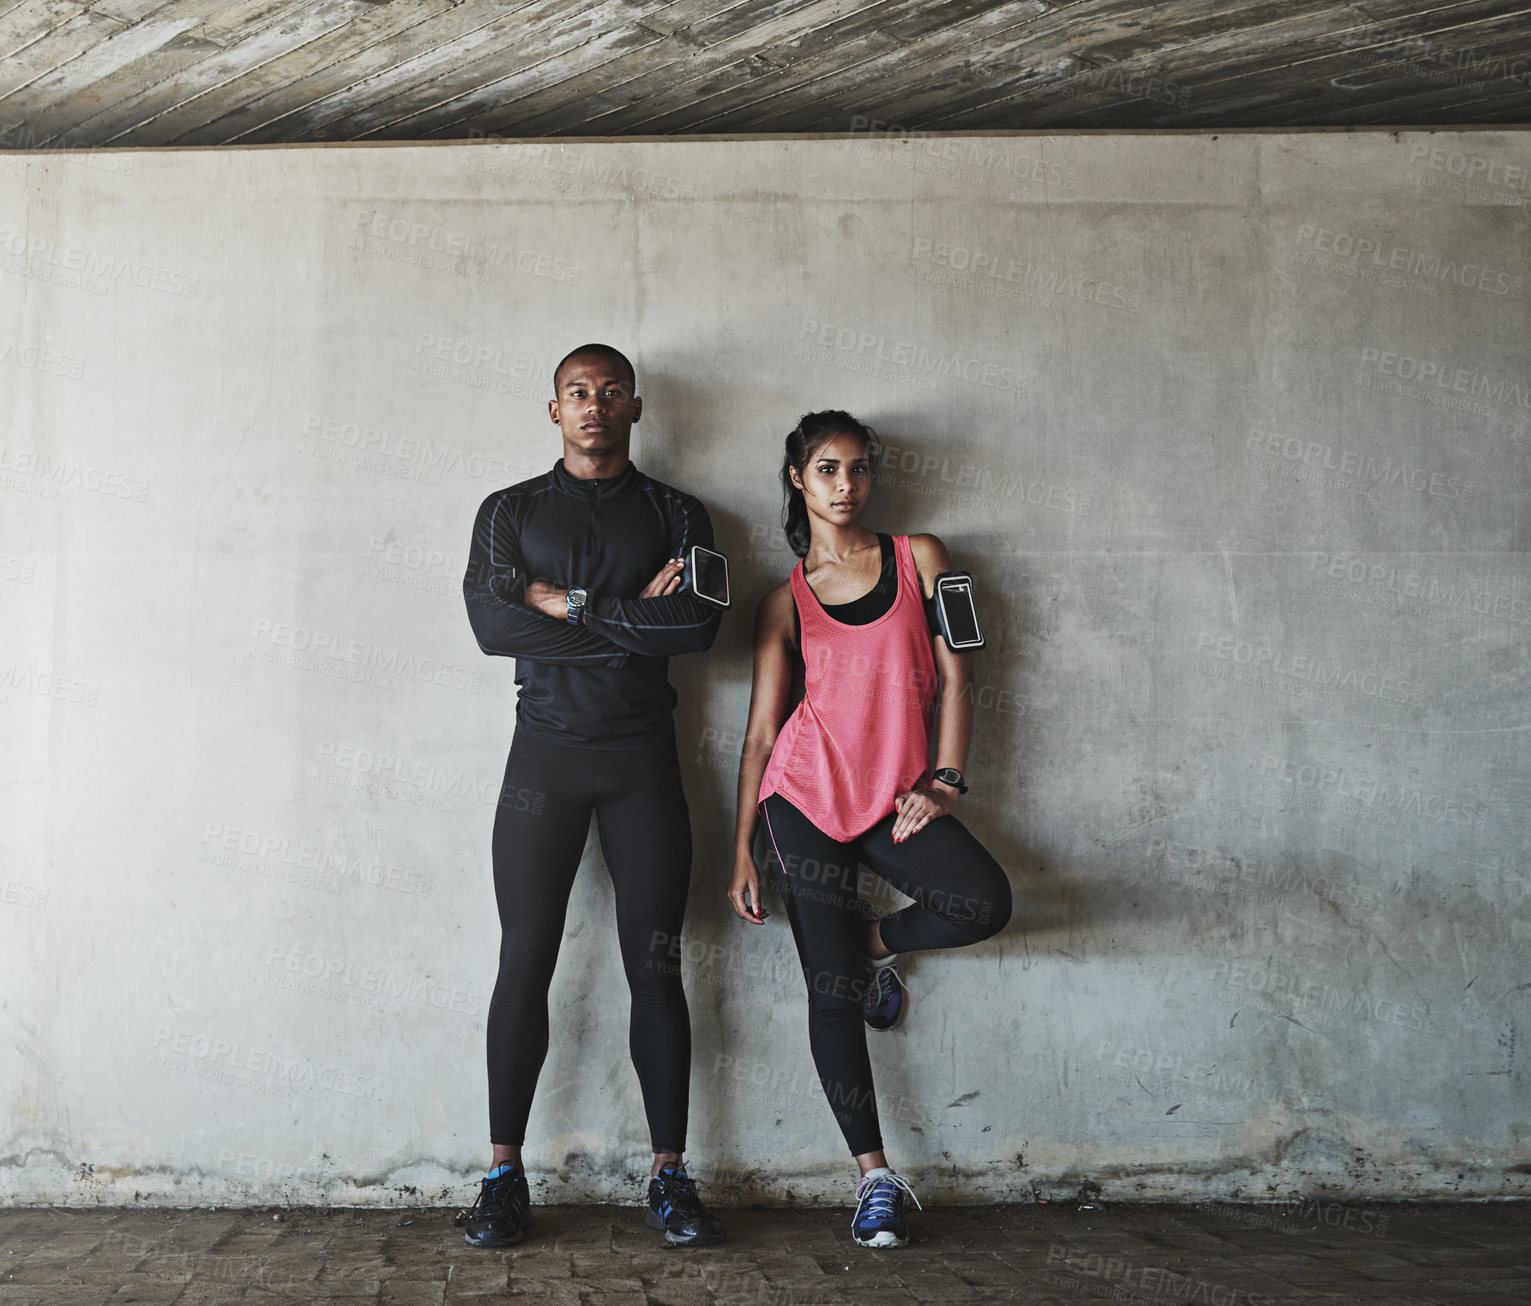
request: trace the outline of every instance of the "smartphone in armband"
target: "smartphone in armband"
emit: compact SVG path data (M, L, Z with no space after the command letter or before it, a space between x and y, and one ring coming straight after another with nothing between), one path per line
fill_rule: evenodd
M723 608L730 607L730 598L727 561L724 555L695 544L688 555L685 583L697 597Z
M941 636L952 651L967 651L984 647L985 641L979 628L973 594L973 579L968 573L951 572L938 575L934 582L936 612Z

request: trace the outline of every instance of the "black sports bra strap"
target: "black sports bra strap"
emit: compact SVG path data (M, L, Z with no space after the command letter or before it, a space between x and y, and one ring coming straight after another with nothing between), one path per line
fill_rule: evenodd
M831 618L847 625L868 625L890 611L897 597L898 583L897 555L891 535L879 533L878 537L882 559L882 564L878 580L872 590L846 603L820 605Z

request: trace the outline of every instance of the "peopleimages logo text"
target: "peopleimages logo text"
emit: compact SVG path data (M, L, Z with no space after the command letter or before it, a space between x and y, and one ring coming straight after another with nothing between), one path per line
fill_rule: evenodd
M317 415L309 415L305 420L301 432L304 437L384 458L394 458L406 463L415 463L438 472L456 471L474 479L505 480L521 479L521 466L501 456L468 452L426 437L405 436L396 432L355 422L330 419Z
M126 284L183 297L196 297L200 278L175 269L42 236L28 236L25 232L0 228L0 253L24 260L20 268L72 273L104 285L109 283Z
M1524 277L1477 262L1447 258L1408 246L1388 244L1382 239L1305 223L1297 228L1296 243L1333 258L1366 260L1379 268L1440 282L1449 282L1504 297L1521 298L1524 292Z
M801 322L798 338L800 346L814 346L907 369L913 374L958 379L1002 391L1013 392L1029 390L1033 381L1012 366L964 353L959 349L932 348L918 341L894 339L847 325L824 322L805 316Z
M1364 807L1375 805L1378 809L1421 815L1438 822L1481 827L1486 821L1488 809L1482 804L1425 792L1412 785L1357 776L1342 767L1293 762L1265 754L1261 761L1260 772L1296 789L1332 792L1336 797L1350 800Z
M1011 283L1042 296L1051 295L1092 302L1102 306L1137 311L1141 305L1141 294L1137 288L1114 283L1103 278L1061 267L1039 264L998 251L964 246L917 235L913 240L911 255L912 264L926 263L972 279L974 284Z
M367 641L343 638L334 634L261 618L255 624L253 638L276 650L287 650L314 660L325 660L476 693L480 687L482 674L469 668L440 659L383 647Z

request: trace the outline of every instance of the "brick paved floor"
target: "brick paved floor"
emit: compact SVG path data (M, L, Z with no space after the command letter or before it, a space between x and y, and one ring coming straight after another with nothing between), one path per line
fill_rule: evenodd
M448 1210L153 1210L30 1208L0 1210L0 1306L92 1306L130 1302L184 1306L324 1301L422 1306L496 1298L564 1306L833 1306L916 1306L920 1303L1135 1301L1223 1306L1276 1306L1280 1303L1473 1303L1478 1306L1531 1304L1531 1204L1352 1206L1330 1203L1281 1208L1210 1204L1198 1207L1110 1206L1086 1211L1069 1204L944 1209L913 1213L909 1248L871 1253L848 1239L848 1211L729 1209L727 1244L708 1250L667 1249L642 1224L640 1210L614 1207L539 1208L539 1225L520 1248L502 1253L468 1249Z

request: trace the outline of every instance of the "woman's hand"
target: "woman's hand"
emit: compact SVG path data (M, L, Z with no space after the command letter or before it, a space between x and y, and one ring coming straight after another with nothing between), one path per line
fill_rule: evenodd
M759 873L752 857L746 853L741 853L737 856L734 874L728 893L728 897L737 915L746 922L760 924L769 916L762 910ZM749 896L749 906L745 901L746 891Z
M898 814L891 831L894 843L901 843L932 821L953 811L959 795L956 790L942 786L931 789L911 789L895 796L895 809Z
M683 558L674 558L667 561L638 597L643 598L659 597L672 594L678 590L685 563Z

